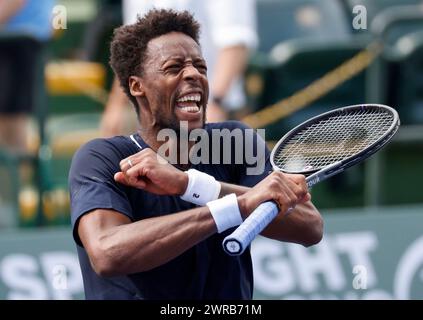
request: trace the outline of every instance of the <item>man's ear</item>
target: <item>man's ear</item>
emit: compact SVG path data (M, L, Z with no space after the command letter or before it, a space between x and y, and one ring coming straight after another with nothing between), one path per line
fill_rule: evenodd
M130 76L129 81L129 86L130 92L132 96L144 96L145 94L144 88L140 77L134 76Z

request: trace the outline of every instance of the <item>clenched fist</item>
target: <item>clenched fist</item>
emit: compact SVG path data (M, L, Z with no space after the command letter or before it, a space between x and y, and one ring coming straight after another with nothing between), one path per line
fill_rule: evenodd
M298 204L306 202L310 200L311 196L308 191L305 178L303 175L293 174L287 174L275 171L251 189L244 194L238 197L238 201L241 213L245 218L261 204L266 201L272 200L277 203L280 211L280 213L285 213L289 210L294 208Z
M115 181L125 185L145 190L152 193L160 195L182 195L186 190L188 183L188 175L170 164L151 149L147 148L120 161L120 167L121 171L116 173L114 176Z

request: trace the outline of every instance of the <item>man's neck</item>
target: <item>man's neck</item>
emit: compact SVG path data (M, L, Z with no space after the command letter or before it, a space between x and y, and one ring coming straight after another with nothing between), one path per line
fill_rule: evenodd
M164 141L158 140L158 132L160 131L155 130L142 128L138 131L140 136L149 147L161 156L166 159L168 159L171 164L183 170L187 170L190 166L189 155L192 148L195 143L195 141L188 140L189 134L184 135L178 134L166 136L167 139L164 139Z

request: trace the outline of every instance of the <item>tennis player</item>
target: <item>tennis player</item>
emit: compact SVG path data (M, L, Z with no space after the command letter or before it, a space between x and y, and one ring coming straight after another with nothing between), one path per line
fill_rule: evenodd
M238 257L230 257L222 250L222 240L262 202L273 200L279 205L280 214L263 232L264 236L281 241L293 242L308 246L318 243L322 236L322 218L311 202L304 176L275 172L270 174L269 153L266 148L257 161L265 161L264 170L258 174L247 174L252 165L246 161L230 162L203 161L199 163L179 160L191 155L199 142L216 132L237 130L243 133L244 147L259 151L265 142L256 134L253 139L246 139L247 127L239 122L205 123L208 94L207 68L198 42L199 26L190 13L167 10L153 10L133 24L116 29L111 46L111 64L124 90L134 105L139 119L140 129L135 135L93 140L82 147L74 156L69 176L72 212L73 235L76 243L84 282L86 299L251 299L253 292L253 274L250 250ZM209 143L211 149L205 158L209 160L216 154L225 160L225 152L233 152L229 158L235 160L237 143L233 141L229 144ZM201 139L189 140L189 134L197 130L206 132ZM163 139L163 130L174 131L176 138ZM176 161L169 161L168 154L177 154ZM290 208L294 208L288 216L284 213ZM166 151L159 154L166 143Z

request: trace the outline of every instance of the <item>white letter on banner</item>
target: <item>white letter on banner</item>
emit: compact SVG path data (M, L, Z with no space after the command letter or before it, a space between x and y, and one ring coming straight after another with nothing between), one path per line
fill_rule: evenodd
M295 290L295 275L292 270L289 260L284 255L285 246L262 238L257 238L252 244L252 252L255 288L268 295L283 295Z
M38 276L39 267L35 258L30 255L24 254L9 254L3 258L3 260L0 266L0 276L7 287L10 287L10 292L7 294L6 299L11 300L30 300L28 299L44 300L49 298L47 289L42 280Z
M330 245L330 237L326 236L318 245L308 248L293 244L288 245L289 252L291 257L294 262L294 270L299 274L297 275L301 290L308 292L318 291L319 287L319 280L318 273L324 276L328 290L340 290L344 288L346 284L346 280L343 271L342 266L336 253Z

